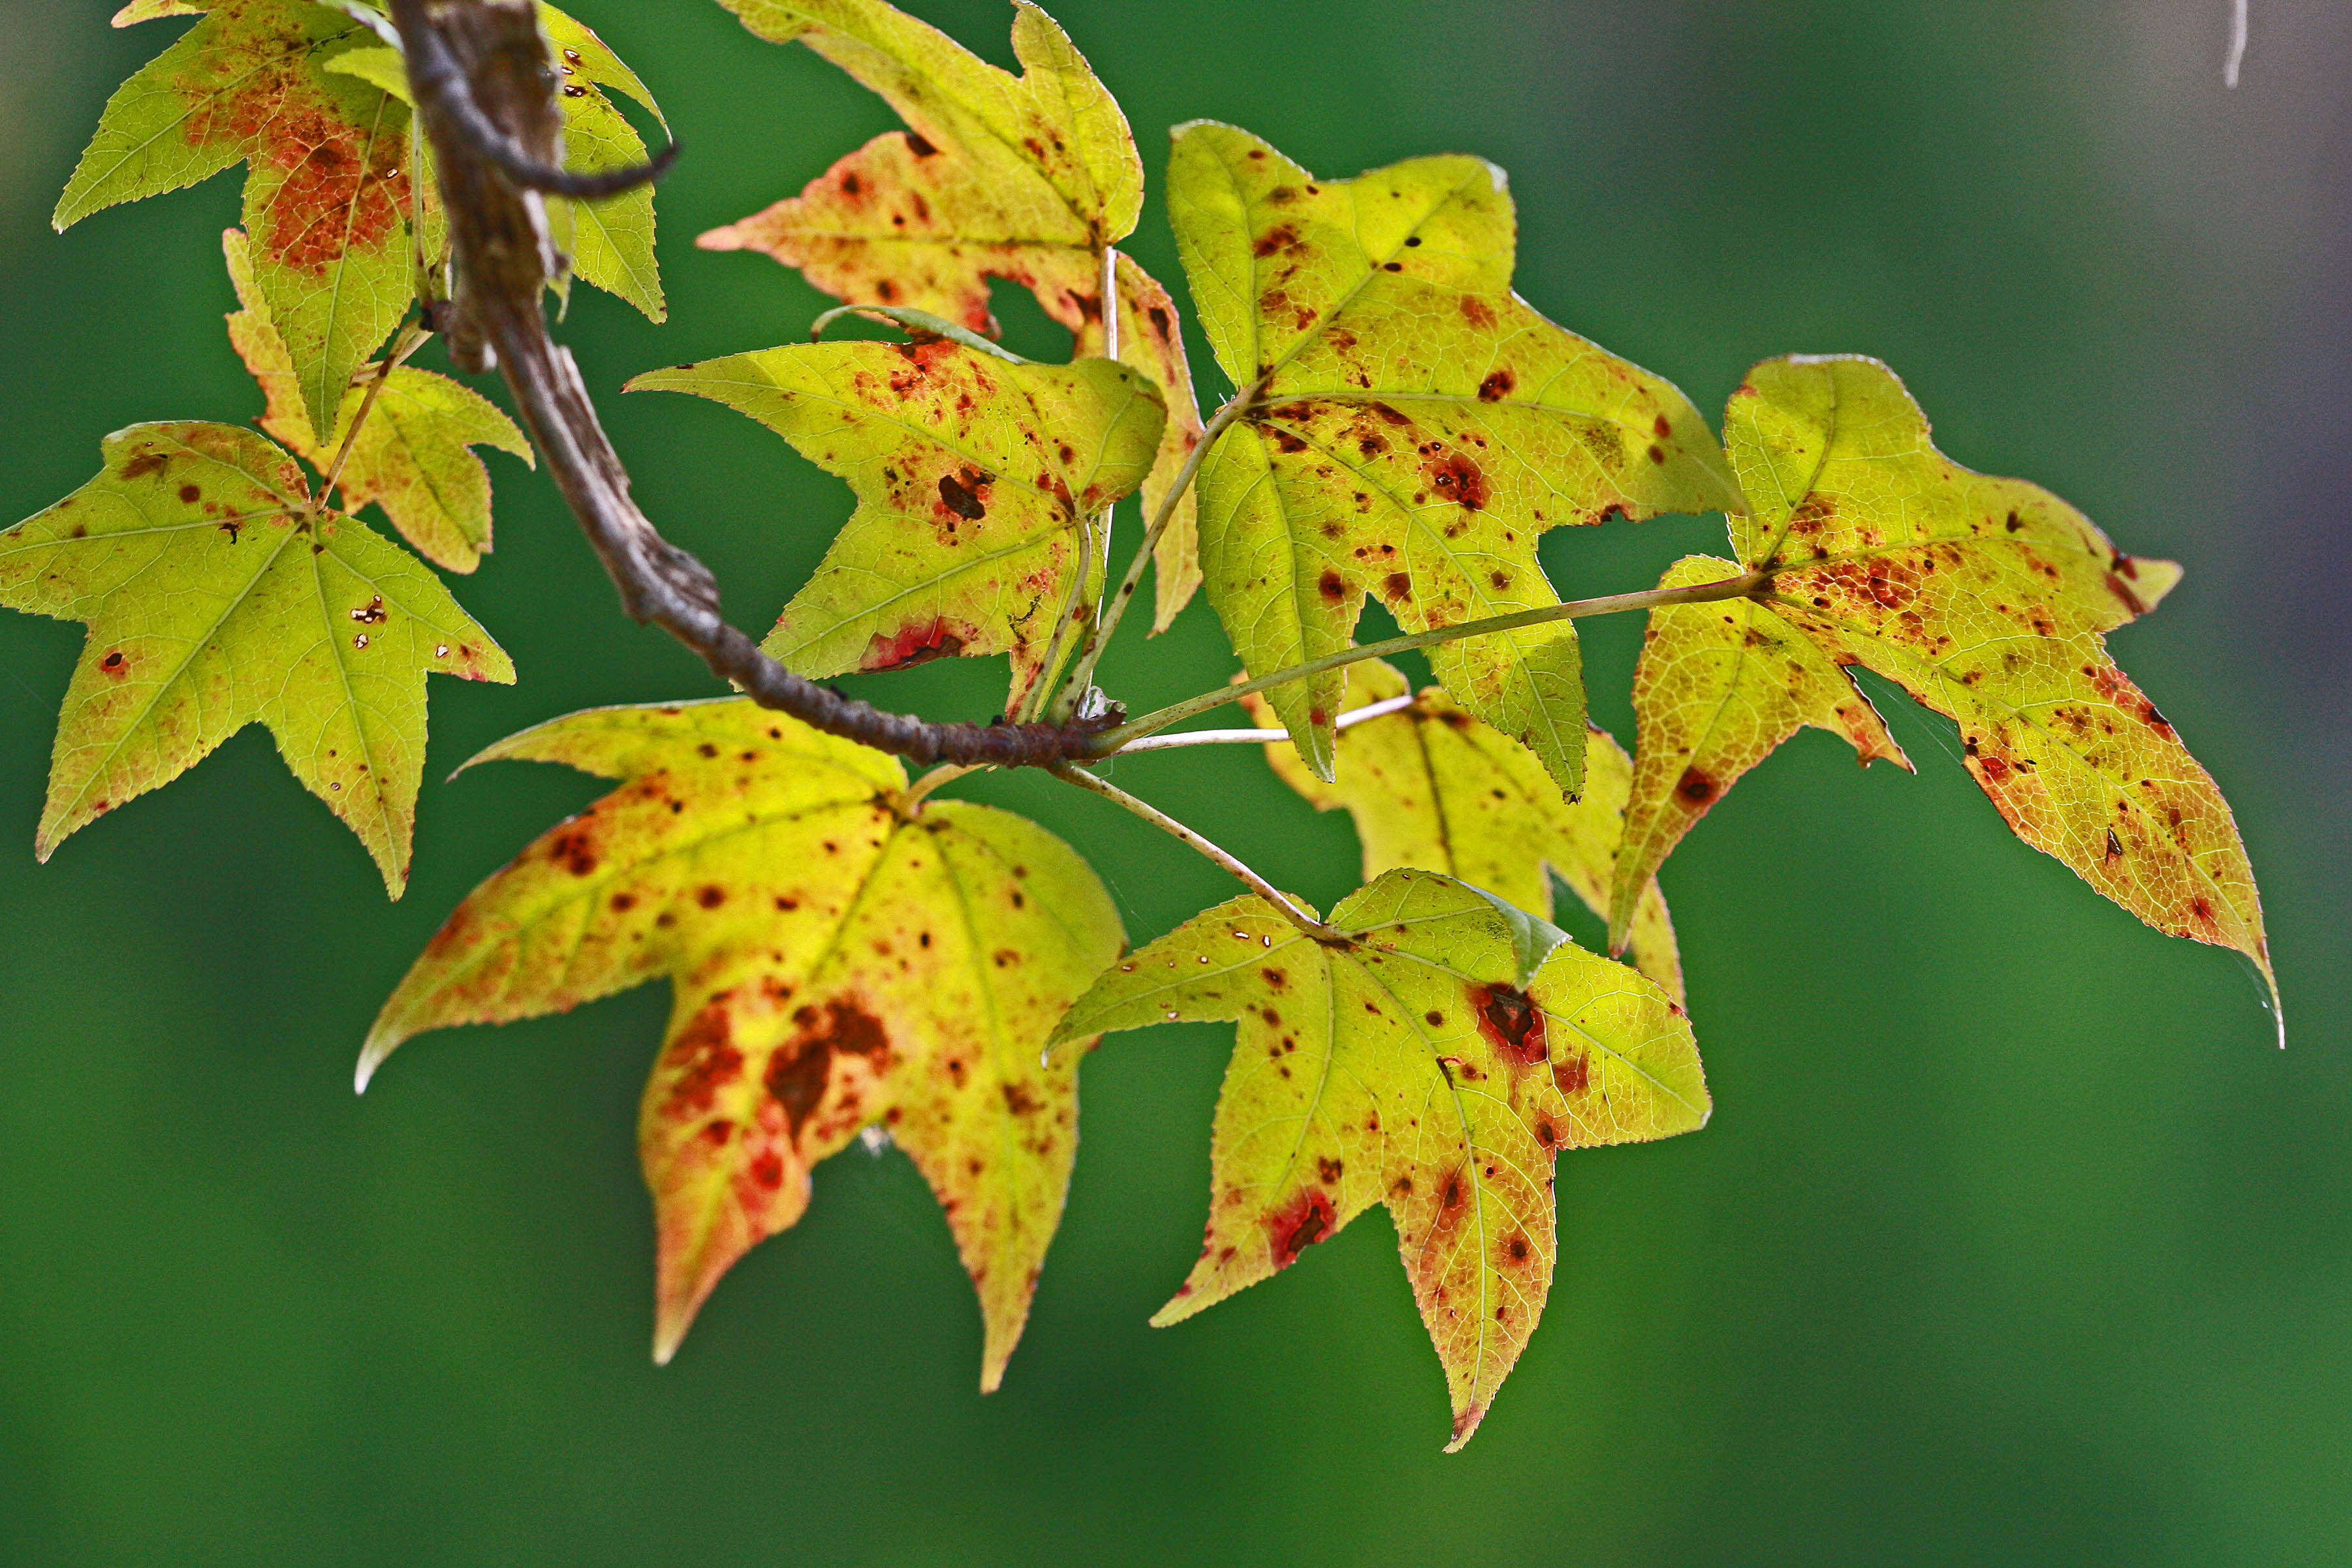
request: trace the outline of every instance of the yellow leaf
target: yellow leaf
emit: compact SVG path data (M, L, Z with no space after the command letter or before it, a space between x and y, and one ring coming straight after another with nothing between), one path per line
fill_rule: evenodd
M1124 945L1118 914L1093 872L1062 842L1019 816L968 802L931 801L911 818L899 809L904 773L896 760L730 698L696 704L588 710L524 731L476 758L551 760L624 781L619 788L548 833L462 902L385 1005L361 1059L361 1084L398 1044L426 1028L554 1013L666 974L673 984L672 1020L642 1105L640 1148L658 1220L656 1360L667 1361L710 1289L746 1249L798 1221L810 1198L810 1168L877 1125L908 1152L940 1200L983 1310L982 1389L994 1388L1025 1321L1038 1270L1061 1214L1076 1142L1076 1053L1041 1066L1042 1047L1069 1005Z
M1240 1020L1213 1133L1211 1210L1204 1247L1192 1273L1153 1321L1171 1324L1287 1267L1375 1203L1391 1208L1406 1271L1446 1374L1454 1412L1452 1449L1466 1443L1534 1329L1551 1283L1556 1239L1551 1166L1558 1150L1660 1138L1702 1126L1709 1105L1689 1024L1654 982L1584 951L1477 890L1425 870L1394 870L1341 902L1330 918L1348 941L1311 940L1255 896L1213 908L1115 965L1072 1007L1056 1037L1075 1039L1166 1020Z
M1225 372L1254 398L1249 415L1227 430L1201 468L1201 558L1211 600L1250 674L1257 676L1346 649L1369 591L1412 633L1559 603L1535 558L1538 536L1552 527L1672 511L1737 510L1738 499L1703 419L1676 388L1549 322L1508 290L1515 256L1514 212L1499 169L1467 156L1413 159L1346 181L1320 180L1245 132L1202 121L1180 130L1171 169L1171 215L1205 331ZM1580 667L1572 623L1560 621L1446 643L1429 651L1438 679L1468 710L1536 752L1566 793L1580 789L1585 730ZM1315 773L1328 778L1345 672L1337 670L1276 689L1272 702Z
M1591 731L1585 794L1567 803L1533 753L1466 712L1439 687L1429 687L1399 709L1358 721L1341 715L1334 784L1316 779L1286 743L1268 744L1265 754L1276 773L1320 811L1346 807L1353 817L1362 847L1362 876L1368 883L1397 867L1418 867L1448 874L1549 921L1554 910L1549 873L1557 875L1597 915L1606 918L1608 891L1631 781L1632 763L1606 731ZM1679 1005L1685 996L1675 933L1654 879L1642 893L1633 920L1633 962ZM1408 699L1410 683L1391 665L1369 659L1354 667L1359 711ZM1261 695L1244 701L1262 723L1272 716Z

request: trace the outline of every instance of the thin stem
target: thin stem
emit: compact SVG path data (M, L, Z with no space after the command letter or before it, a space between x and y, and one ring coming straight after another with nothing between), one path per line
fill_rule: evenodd
M1359 662L1469 637L1553 622L1674 605L1713 602L1746 596L1769 579L1766 573L1747 573L1732 578L1682 588L1648 590L1586 599L1464 623L1352 647L1175 703L1102 732L1096 740L1090 756L1108 756L1137 740L1248 695Z
M1187 826L1133 795L1085 771L1059 763L1048 770L1056 777L1103 796L1173 836L1246 885L1257 896L1273 905L1283 917L1304 933L1318 941L1344 940L1341 932L1320 922L1246 865Z
M1206 745L1243 743L1270 744L1286 739L1287 731L1277 727L1194 731L1149 736L1128 743L1114 755L1120 756ZM1415 694L1407 693L1340 713L1335 721L1335 728L1340 730L1410 708L1419 700Z
M1241 389L1212 417L1150 519L1139 550L1118 587L1106 601L1098 633L1065 685L1065 690L1084 690L1136 592L1144 571L1172 519L1181 500L1191 489L1206 456L1226 429L1252 406L1265 387L1262 380Z
M2224 69L2225 87L2235 89L2239 83L2241 68L2247 47L2249 32L2249 0L2233 0L2230 39Z
M1036 682L1020 704L1014 719L1024 721L1042 717L1066 689L1055 677L1070 626L1079 616L1079 607L1088 577L1092 574L1097 519L1080 516L1079 563L1057 615L1054 633L1048 643ZM1111 523L1107 514L1100 519L1102 534L1107 547Z
M400 333L367 384L365 393L331 466L326 470L317 493L317 508L323 509L328 495L334 489L355 448L356 440L374 409L392 372L425 341L423 334L415 333L412 324L404 320Z
M916 780L898 797L897 810L901 816L910 819L919 814L926 799L940 786L971 773L986 770L984 764L946 764L932 769Z
M1117 271L1119 254L1116 247L1107 246L1103 253L1101 307L1105 338L1103 357L1115 361L1120 359L1121 335L1117 282Z

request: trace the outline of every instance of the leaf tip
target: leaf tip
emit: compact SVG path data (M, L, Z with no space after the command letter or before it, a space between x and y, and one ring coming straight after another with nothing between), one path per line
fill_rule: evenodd
M747 242L739 226L730 224L704 231L696 237L697 248L717 251L730 251L747 248Z
M379 1024L365 1041L355 1067L353 1085L355 1095L364 1095L378 1068L405 1038Z

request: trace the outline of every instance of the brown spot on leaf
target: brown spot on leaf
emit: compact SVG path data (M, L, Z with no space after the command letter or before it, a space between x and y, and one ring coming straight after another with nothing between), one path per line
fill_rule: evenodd
M1326 569L1318 579L1318 593L1327 603L1337 604L1345 597L1345 584L1337 569Z
M1497 402L1508 395L1516 387L1516 376L1508 368L1500 368L1487 374L1480 383L1476 395L1481 402Z
M1695 767L1685 769L1675 787L1675 795L1686 805L1702 808L1711 804L1720 795L1719 786L1710 775Z
M803 1123L823 1100L837 1056L864 1055L878 1071L888 1057L888 1041L881 1024L852 999L835 998L820 1009L807 1005L796 1010L793 1018L801 1032L776 1049L763 1079L767 1091L783 1108L791 1135L796 1139Z
M1308 1189L1264 1218L1272 1244L1273 1266L1277 1271L1292 1265L1305 1247L1327 1238L1336 1227L1336 1210L1328 1195L1318 1190Z
M965 521L981 521L986 514L983 492L989 478L967 467L956 475L942 475L938 481L938 490L941 505L955 516Z
M1482 510L1490 498L1490 489L1482 469L1465 453L1439 453L1431 457L1423 464L1423 472L1434 491L1471 511Z
M1555 1085L1562 1095L1573 1097L1585 1091L1590 1083L1590 1057L1582 1052L1563 1058L1553 1064L1552 1074Z
M1546 1060L1548 1048L1543 1016L1526 992L1506 984L1471 985L1468 993L1470 1004L1478 1019L1479 1031L1505 1060L1524 1068Z

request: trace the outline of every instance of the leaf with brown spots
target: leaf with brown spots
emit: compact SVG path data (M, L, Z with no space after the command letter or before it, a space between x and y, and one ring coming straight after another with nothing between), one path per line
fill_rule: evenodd
M1467 1441L1534 1329L1550 1285L1556 1241L1551 1160L1559 1149L1660 1138L1701 1126L1709 1107L1695 1043L1683 1013L1651 979L1580 949L1523 912L1445 876L1402 868L1342 900L1329 920L1349 940L1318 942L1253 896L1215 907L1112 967L1072 1009L1055 1037L1072 1040L1166 1020L1240 1020L1213 1133L1211 1212L1201 1258L1155 1323L1172 1323L1283 1268L1376 1202L1391 1208L1407 1274L1446 1373L1454 1415L1451 1450Z
M1633 687L1639 747L1633 772L1623 835L1608 909L1613 947L1639 942L1640 901L1657 885L1655 872L1673 847L1738 777L1808 723L1845 737L1864 764L1884 758L1908 771L1913 765L1888 734L1878 713L1838 664L1773 611L1749 599L1660 607L1652 611ZM1737 577L1741 568L1728 562L1696 555L1675 563L1660 583L1666 589Z
M1664 611L1635 689L1642 726L1632 820L1654 825L1621 865L1619 891L1648 876L1691 818L1801 721L1843 731L1868 754L1896 754L1839 667L1863 664L1958 723L1967 768L2023 840L2058 858L2103 894L2161 931L2239 950L2273 981L2253 875L2227 803L2166 720L2109 658L2104 635L2156 605L2181 575L2174 563L2124 555L2076 510L2040 487L1961 469L1932 446L1927 420L1891 370L1870 359L1792 357L1760 363L1729 401L1726 444L1754 509L1731 530L1743 565L1769 574L1740 626L1723 627L1715 605ZM1720 700L1740 715L1715 772L1680 753L1705 750L1706 721L1685 710ZM1759 653L1753 672L1726 685L1722 652L1732 634ZM1789 679L1767 705L1754 694L1777 670ZM1678 678L1678 663L1718 673Z
M753 1244L796 1223L810 1200L810 1168L877 1124L907 1151L939 1197L980 1297L985 1331L982 1386L993 1389L1024 1324L1038 1270L1061 1214L1076 1142L1076 1055L1041 1067L1042 1047L1066 1008L1124 944L1117 912L1094 873L1064 843L1026 820L975 803L931 800L910 820L898 809L905 776L898 762L734 698L686 705L596 710L551 721L498 744L478 758L562 762L623 784L543 837L462 902L385 1005L363 1051L361 1083L399 1043L425 1029L554 1013L666 974L673 983L672 1021L642 1104L640 1149L657 1209L658 1277L655 1357L667 1362L716 1281Z
M341 471L337 487L347 510L375 502L396 529L427 559L452 571L470 574L491 546L491 495L488 475L471 446L493 446L534 464L533 451L510 419L481 395L446 376L404 364L388 373ZM299 399L292 363L253 286L246 236L231 229L224 237L230 274L243 309L228 317L229 337L267 398L261 427L323 474L331 467L375 378L372 367L346 392L331 439L318 440Z
M565 168L584 174L642 164L646 156L644 140L614 104L611 91L634 99L667 129L667 122L645 83L591 29L551 5L538 6L559 80ZM667 314L655 247L654 187L648 184L589 203L544 197L551 234L572 268L554 287L567 299L572 276L622 298L658 323ZM333 55L323 68L366 79L406 104L410 97L404 59L390 47L366 47ZM422 225L428 255L438 255L443 237L436 185L429 179L421 185L427 198ZM430 168L429 144L414 142L411 151Z
M1367 882L1397 867L1417 867L1446 873L1548 921L1552 913L1552 875L1603 919L1632 772L1632 762L1608 733L1594 728L1589 736L1585 793L1568 803L1531 752L1470 715L1440 687L1428 687L1399 710L1353 723L1342 714L1333 784L1318 780L1286 743L1269 743L1265 753L1275 772L1319 810L1349 809L1362 844L1362 875ZM1685 999L1679 953L1664 899L1654 879L1645 889L1633 921L1633 963L1679 1003ZM1354 695L1365 706L1403 700L1411 689L1404 675L1381 661L1355 665ZM1263 722L1272 716L1262 697L1254 695L1244 701Z
M942 340L898 343L871 341L790 345L641 375L629 387L693 393L730 405L774 429L821 467L848 480L862 503L764 643L771 655L805 677L893 668L950 655L1010 654L1013 668L1010 711L1034 686L1065 613L1086 611L1071 595L1076 574L1098 588L1102 549L1098 521L1145 476L1161 432L1162 411L1153 384L1124 365L1098 359L1050 367Z
M510 683L513 666L427 568L357 521L326 510L313 516L294 459L258 436L220 425L180 423L133 426L105 439L102 472L67 500L0 534L0 605L89 625L89 637L64 700L36 854L43 859L78 827L181 774L250 722L268 725L291 771L361 837L395 898L406 882L425 741L425 674L435 671Z
M52 222L60 229L103 207L190 184L241 161L248 164L243 223L255 238L253 279L291 355L304 407L314 426L330 426L354 368L391 331L412 296L407 162L409 115L405 105L373 83L326 68L341 52L374 46L374 36L350 16L308 0L218 0L187 33L117 89L61 198Z
M1063 29L1034 5L1016 4L1012 45L1024 73L1015 77L979 58L932 26L877 0L723 0L757 36L777 42L801 41L885 99L909 129L884 133L840 160L797 195L698 238L703 248L759 250L800 271L813 286L842 300L921 309L995 337L989 279L1001 278L1029 289L1047 314L1075 333L1075 357L1102 356L1108 346L1102 303L1105 250L1132 232L1140 211L1145 178L1126 119ZM1118 264L1118 355L1160 386L1169 416L1142 502L1156 510L1202 432L1176 308L1166 289L1124 254ZM1199 584L1194 545L1197 497L1185 493L1160 548L1156 624L1164 627Z
M1553 527L1673 511L1737 510L1739 499L1704 420L1677 389L1555 325L1511 293L1516 220L1500 170L1475 157L1419 158L1345 181L1319 180L1255 137L1225 125L1199 121L1178 132L1171 174L1171 215L1205 331L1229 377L1258 390L1249 414L1228 429L1201 468L1201 558L1211 600L1250 674L1259 676L1349 647L1368 590L1413 633L1559 602L1535 556L1539 534ZM1585 729L1581 670L1572 623L1562 621L1447 643L1429 651L1434 672L1464 707L1532 750L1568 794L1580 788ZM1276 688L1272 703L1318 777L1330 778L1344 670Z

